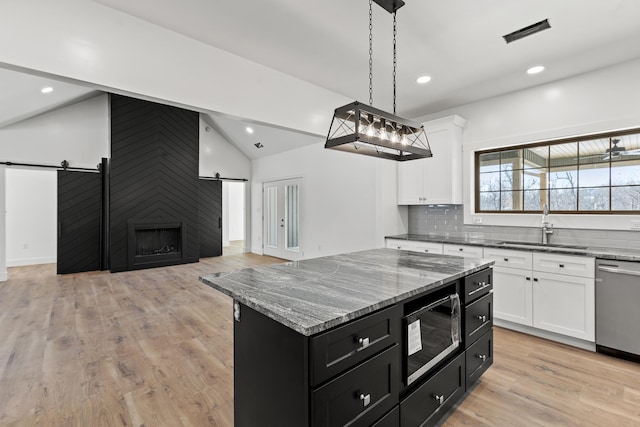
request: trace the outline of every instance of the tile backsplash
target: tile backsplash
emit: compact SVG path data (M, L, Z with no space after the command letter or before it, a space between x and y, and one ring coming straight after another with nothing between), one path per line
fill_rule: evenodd
M463 205L428 205L426 206L409 206L408 217L409 221L408 230L409 234L433 235L454 237L531 242L541 242L541 229L536 227L491 226L485 225L465 225ZM582 245L586 246L640 249L640 231L618 230L570 229L556 228L552 237L552 242L562 244Z

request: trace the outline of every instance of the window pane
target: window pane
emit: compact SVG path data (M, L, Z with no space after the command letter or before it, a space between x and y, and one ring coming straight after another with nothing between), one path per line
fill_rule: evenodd
M579 144L579 156L580 154L579 163L582 164L586 164L608 162L607 154L610 146L610 138L603 138L594 140L580 141Z
M611 160L613 162L623 161L640 159L640 134L634 134L632 135L628 135L617 137L611 139L612 143Z
M578 143L569 143L567 144L559 144L550 146L550 167L556 167L568 165L577 165Z
M579 193L579 211L598 211L609 210L609 187L591 188L582 188L581 186Z
M480 174L480 184L479 182L480 191L500 191L500 172L495 172L493 173L488 173Z
M629 161L612 163L611 168L611 177L612 185L640 185L640 161L636 160L637 161Z
M522 150L519 149L506 151L501 152L501 170L522 169L523 165L522 160Z
M518 208L514 206L514 202L517 206L518 202L518 198L522 194L518 191L512 192L501 192L501 211L511 211Z
M560 210L565 211L577 210L577 199L576 190L571 188L566 189L554 189L549 191L550 206L550 210L556 211Z
M577 177L577 169L559 168L551 168L549 175L549 188L573 188L577 187L578 182Z
M612 199L612 210L640 210L640 186L630 186L626 187L611 187Z
M529 169L524 171L524 177L523 181L525 190L534 189L541 189L546 188L546 178L545 171L538 169Z
M579 184L580 188L587 187L609 186L609 162L605 163L600 163L584 164L580 166L579 175Z
M278 248L278 229L277 206L277 187L269 187L266 189L267 197L266 215L267 233L266 243L268 247L274 248Z
M480 171L482 173L499 171L500 165L500 153L487 153L479 155Z
M501 190L505 191L506 190L519 189L519 185L521 181L519 177L521 176L522 172L520 169L515 171L505 171L501 172Z
M524 210L532 211L531 210L535 211L542 210L541 194L541 190L528 190L524 192Z
M299 245L298 240L298 231L299 217L298 210L299 206L298 197L298 185L286 185L285 195L286 199L285 205L286 209L285 218L286 216L286 248L289 250L297 250Z
M538 147L528 148L523 150L524 166L525 169L534 168L540 168L548 166L549 151L549 146L542 146Z
M500 211L500 192L484 192L480 194L480 209L486 211Z

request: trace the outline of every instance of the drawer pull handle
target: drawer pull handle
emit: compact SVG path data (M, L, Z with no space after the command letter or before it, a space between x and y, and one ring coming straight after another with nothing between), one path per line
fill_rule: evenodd
M459 251L464 251L464 248L459 248Z
M434 398L441 406L444 402L444 395L433 395Z
M402 247L401 246L397 246L397 249L401 249Z
M371 400L371 398L370 394L360 394L360 396L359 397L365 407L369 405Z
M486 316L484 315L478 315L475 317L483 323L486 322Z
M539 279L538 278L534 278L533 280L534 282L538 282Z
M426 249L423 251L427 253L430 251L427 249Z
M532 279L529 277L525 277L526 280L529 281Z
M486 362L487 356L483 354L477 354L476 356L484 362L485 360Z
M358 342L360 345L360 350L367 348L370 344L370 341L368 337L364 338L360 338L359 337Z
M566 266L563 264L559 264L560 269L561 268L564 268Z
M509 258L504 258L504 261L507 262L509 261Z

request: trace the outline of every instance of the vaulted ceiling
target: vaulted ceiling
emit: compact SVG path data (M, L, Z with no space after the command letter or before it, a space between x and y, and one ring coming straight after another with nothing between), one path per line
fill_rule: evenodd
M449 1L421 0L405 0L406 5L397 12L398 32L397 106L399 115L415 118L483 99L570 77L640 57L640 1L634 0L453 0ZM225 1L197 0L94 0L99 3L306 81L352 99L367 102L369 98L368 48L369 36L369 2L365 0L324 0L315 2L295 0L247 0ZM392 102L392 16L373 3L373 105L390 111ZM295 137L304 140L303 144L319 141L317 136L303 135L253 122L265 149L272 145L281 148L258 151L252 146L258 137L245 134L247 123L225 116L210 116L210 124L253 158L288 149L287 139ZM547 18L552 28L507 45L501 36ZM0 105L0 126L29 114ZM7 76L3 71L0 75L0 87L3 91L3 103L11 104L13 97L24 96L12 90L16 84L2 85ZM525 71L533 65L545 65L545 72L529 76ZM416 77L429 74L431 82L418 85ZM34 111L42 111L43 106L34 100L29 102ZM32 84L39 92L42 82L24 81L24 85Z

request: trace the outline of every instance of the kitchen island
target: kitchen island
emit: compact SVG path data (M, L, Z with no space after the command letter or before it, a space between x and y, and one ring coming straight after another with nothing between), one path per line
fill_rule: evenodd
M283 426L353 425L364 426L420 425L425 420L431 425L459 400L472 381L476 380L492 363L491 301L491 261L448 256L429 255L389 249L372 250L204 276L200 280L234 299L234 414L236 426L278 425ZM461 314L462 334L460 348L418 380L409 385L403 378L403 360L408 348L402 319L413 302L446 288L459 293L464 307ZM435 386L443 389L440 394L428 391ZM475 313L482 308L485 314Z

